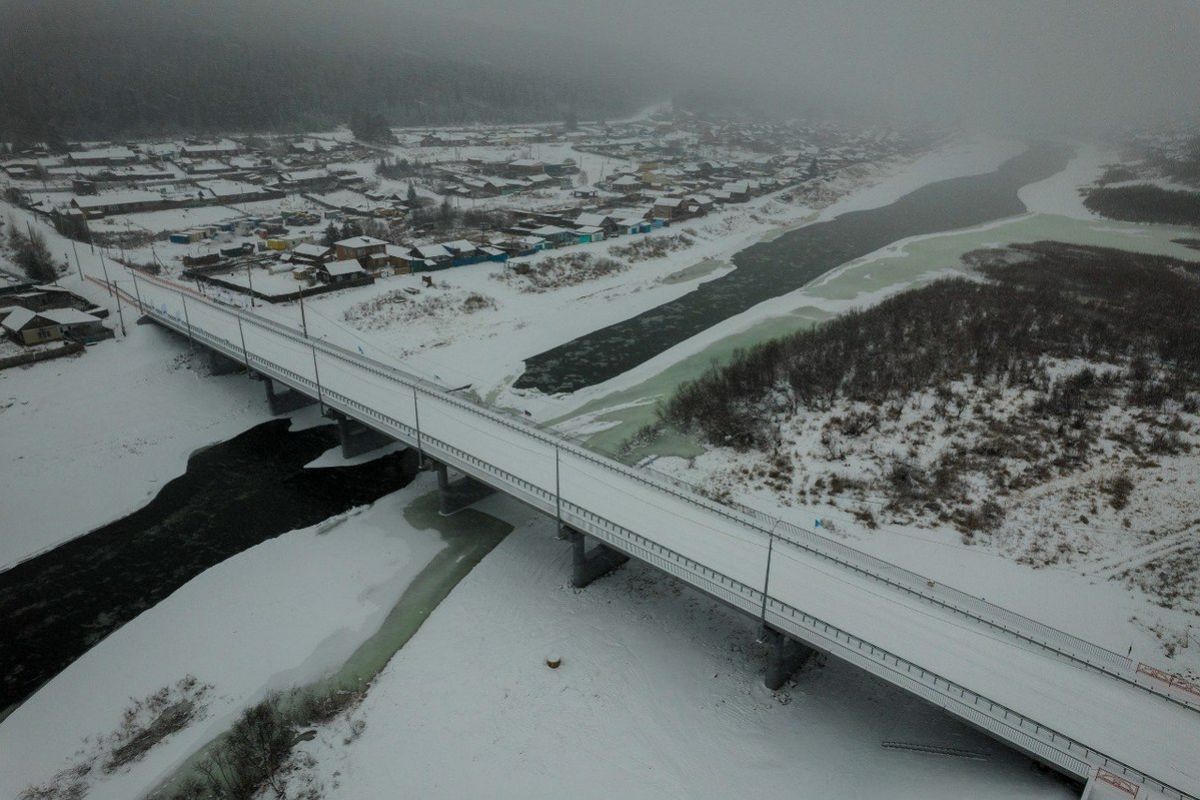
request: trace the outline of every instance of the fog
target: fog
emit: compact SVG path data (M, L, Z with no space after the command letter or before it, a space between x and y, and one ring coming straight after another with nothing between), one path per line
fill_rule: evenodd
M678 84L753 93L786 109L797 104L911 120L921 119L1006 130L1084 133L1195 116L1200 103L1200 2L1089 0L1020 2L951 0L924 2L825 0L607 0L601 4L576 0L440 0L438 9L477 21L523 29L532 35L585 37L658 57Z
M561 118L568 107L593 118L632 110L638 104L675 97L781 117L838 117L983 129L1005 133L1100 136L1171 122L1196 122L1200 104L1200 1L1041 0L1028 2L952 0L735 0L308 0L179 0L155 5L133 0L0 0L0 130L32 117L31 131L53 123L74 135L106 136L173 125L194 129L326 125L355 111L379 111L396 125Z

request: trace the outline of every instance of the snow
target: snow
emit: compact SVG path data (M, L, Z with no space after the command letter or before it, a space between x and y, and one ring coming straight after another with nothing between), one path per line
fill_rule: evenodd
M325 729L301 750L318 760L313 773L329 799L388 796L644 798L744 796L942 798L1071 797L1071 789L1030 769L1027 762L924 705L836 662L803 670L792 686L774 695L761 685L762 656L752 622L645 567L631 565L579 592L568 587L569 547L553 538L551 522L531 518L466 577L380 675L354 718L366 723L360 738L346 746L347 722ZM966 760L882 749L881 741L947 745L982 752L986 760ZM542 660L553 653L564 659L557 671L547 668Z
M106 341L90 347L80 357L56 360L0 372L0 438L11 455L0 474L5 489L0 504L4 533L0 538L0 570L135 510L185 468L187 457L195 449L230 437L269 416L261 386L241 376L212 377L182 366L180 339L158 328L129 324L129 338ZM68 502L49 501L47 487L69 487Z
M778 551L771 570L771 594L785 603L969 689L1122 762L1186 790L1200 790L1200 776L1187 767L1189 755L1200 745L1200 729L1192 711L1169 703L1099 672L1088 670L1024 642L842 566L834 566L810 553L785 547ZM577 524L574 508L582 509L750 587L762 585L768 551L764 533L731 521L693 501L649 488L639 480L566 449L558 457L556 447L521 430L437 396L423 396L419 421L430 451L438 453L445 443L489 464L496 474L519 476L513 492L530 500L530 484L552 495L560 485L569 523ZM404 425L414 425L414 402L387 377L322 355L302 342L251 325L245 336L249 351L315 383L317 359L329 403L340 394ZM230 341L232 319L225 311L196 305L191 310L191 324ZM168 313L177 315L178 294L143 291ZM838 654L847 645L827 638L826 645ZM1140 731L1137 740L1124 735L1128 727ZM804 622L807 635L823 636Z
M377 629L414 577L444 546L435 531L417 530L406 523L401 511L412 499L433 489L433 476L425 476L405 489L382 498L373 505L267 541L213 567L99 643L49 683L0 724L0 797L15 797L29 784L42 782L72 763L85 738L115 729L131 698L142 697L189 674L214 687L204 718L165 740L127 770L90 778L89 800L130 800L158 784L193 751L227 728L242 709L260 700L268 691L306 684L336 669Z

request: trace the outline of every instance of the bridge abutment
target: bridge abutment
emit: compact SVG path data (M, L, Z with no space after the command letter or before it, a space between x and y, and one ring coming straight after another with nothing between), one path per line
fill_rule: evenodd
M597 579L611 572L629 560L629 556L599 542L589 552L585 534L570 528L565 528L566 534L572 545L572 586L576 588L584 588Z
M449 516L470 506L495 492L494 488L465 475L453 480L450 479L448 467L444 464L434 461L430 461L437 474L440 502L440 513L444 516Z
M768 662L764 677L764 685L774 692L780 688L816 654L815 650L771 628L765 628L763 638L768 648Z
M317 403L317 400L289 387L284 387L282 391L277 392L274 381L264 375L262 378L265 388L270 411L274 415L286 413Z

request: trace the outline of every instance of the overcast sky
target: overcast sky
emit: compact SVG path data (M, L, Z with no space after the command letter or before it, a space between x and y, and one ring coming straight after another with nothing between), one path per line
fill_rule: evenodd
M659 53L696 82L753 86L784 100L794 96L832 98L851 106L868 106L896 116L914 111L979 127L1014 128L1028 131L1106 127L1180 115L1196 115L1200 105L1200 3L1195 0L1008 0L916 2L887 0L438 0L437 9L543 35L560 32Z

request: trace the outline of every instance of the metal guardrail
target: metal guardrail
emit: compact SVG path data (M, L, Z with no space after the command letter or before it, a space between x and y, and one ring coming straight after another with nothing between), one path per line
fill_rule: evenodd
M1177 800L1199 800L944 677L768 595L765 604L768 622L796 637L859 666L930 701L1033 754L1084 778L1099 765ZM564 521L677 577L711 595L757 616L764 599L762 591L729 577L447 443L322 385L319 391L326 404L364 420L393 435L437 453L463 471L505 488L546 512L560 507ZM730 508L692 493L690 487L670 486L675 480L653 479L630 467L605 459L562 439L445 392L421 379L323 341L302 338L288 327L204 300L207 306L368 371L532 437L589 462L638 480L762 533L767 533L762 513L748 508ZM792 525L791 535L771 534L792 547L827 558L905 590L903 583L921 576ZM153 306L149 315L238 361L298 388L318 393L316 381L248 351L240 345ZM885 568L877 573L821 551L843 549L846 558L872 560ZM1039 623L944 586L990 612L1005 612L1021 622ZM947 602L918 591L912 593L950 609ZM994 626L1001 624L961 609L961 613ZM1087 644L1045 625L1047 631ZM1014 631L1015 636L1032 641L1027 635Z
M247 324L270 331L305 346L313 348L410 389L417 390L584 459L766 534L788 540L813 554L1020 639L1174 703L1199 710L1200 704L1172 695L1168 690L1138 681L1133 662L1129 658L1065 632L926 577L740 503L715 501L705 496L697 487L648 467L633 468L586 450L577 444L530 423L518 420L465 398L446 394L444 388L417 376L321 339L305 338L290 326L217 303L184 287L175 286L154 277L146 280L174 293L185 293Z

